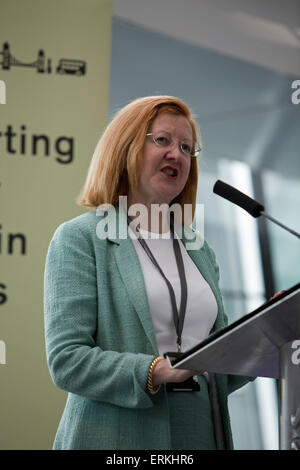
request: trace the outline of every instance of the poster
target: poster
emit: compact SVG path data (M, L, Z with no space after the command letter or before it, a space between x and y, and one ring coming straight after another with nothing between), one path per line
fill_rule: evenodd
M57 226L87 210L76 205L76 199L84 183L91 157L107 120L111 34L111 0L0 0L0 449L50 449L66 398L66 393L57 389L52 382L46 363L43 309L43 280L45 261L48 245Z

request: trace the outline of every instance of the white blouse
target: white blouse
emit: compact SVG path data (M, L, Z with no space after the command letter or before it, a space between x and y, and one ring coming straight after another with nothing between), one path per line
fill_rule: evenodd
M182 334L182 352L186 351L207 337L217 317L217 302L210 287L191 259L179 238L179 243L183 259L187 284L187 301L186 312ZM142 267L150 309L160 355L168 351L177 351L177 336L173 318L172 308L169 291L165 281L131 230L128 231L132 239ZM169 232L162 234L151 233L141 229L140 232L162 270L174 289L178 311L180 306L181 288L179 275L173 247L173 243Z

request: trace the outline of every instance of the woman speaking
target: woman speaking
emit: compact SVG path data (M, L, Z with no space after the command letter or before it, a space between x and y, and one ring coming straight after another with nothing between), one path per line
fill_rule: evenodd
M233 449L226 396L251 379L223 374L207 374L202 371L179 370L170 367L167 355L178 355L197 344L212 332L225 326L227 321L218 284L219 276L213 250L189 227L195 212L198 176L197 157L200 151L196 124L188 107L178 98L167 96L153 96L135 100L119 111L104 132L96 147L79 203L91 210L84 214L60 225L51 240L46 261L44 299L46 350L50 373L56 386L68 392L67 402L54 441L54 449ZM178 207L177 217L168 210L152 209ZM187 206L190 210L191 217L184 217ZM126 208L119 201L127 200Z

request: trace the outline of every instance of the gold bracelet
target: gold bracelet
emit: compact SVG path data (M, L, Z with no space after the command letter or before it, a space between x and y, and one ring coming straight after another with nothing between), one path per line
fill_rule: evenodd
M161 386L161 384L154 386L152 381L153 375L154 370L156 366L159 361L163 360L163 358L161 357L157 357L152 361L148 371L147 386L148 390L151 394L155 394L160 390Z

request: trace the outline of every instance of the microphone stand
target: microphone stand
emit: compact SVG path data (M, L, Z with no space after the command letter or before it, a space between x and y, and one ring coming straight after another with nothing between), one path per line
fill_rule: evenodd
M291 233L292 234L299 238L300 238L300 234L293 230L288 227L277 220L275 219L271 216L265 212L263 211L261 211L260 214L261 215L275 223Z
M218 195L237 205L248 212L251 215L256 218L261 215L275 223L291 233L298 238L300 238L300 234L286 226L268 214L264 210L264 206L235 188L220 180L217 180L213 188L213 192Z

